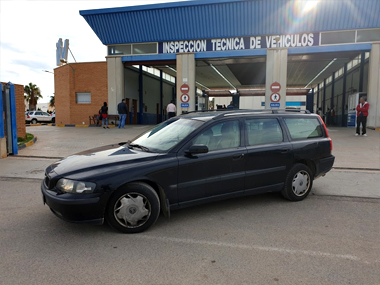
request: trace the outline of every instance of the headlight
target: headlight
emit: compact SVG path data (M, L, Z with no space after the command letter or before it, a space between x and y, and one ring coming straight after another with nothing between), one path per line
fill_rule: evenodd
M96 185L95 183L87 182L77 181L66 179L62 178L64 179L61 179L57 182L56 187L60 190L69 193L92 193L95 189Z

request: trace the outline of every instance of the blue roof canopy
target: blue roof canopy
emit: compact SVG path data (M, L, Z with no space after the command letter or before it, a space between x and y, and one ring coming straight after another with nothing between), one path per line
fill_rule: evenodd
M189 1L150 5L80 11L80 15L82 15L104 45L150 42L158 42L197 39L202 39L269 35L356 29L380 28L380 0L323 0L315 1L316 6L309 6L310 2L303 0L206 0L204 1Z

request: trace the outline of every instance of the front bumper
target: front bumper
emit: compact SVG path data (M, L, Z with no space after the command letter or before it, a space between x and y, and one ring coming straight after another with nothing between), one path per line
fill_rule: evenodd
M71 194L69 193L59 194L51 190L48 190L44 182L41 183L41 188L43 199L43 203L48 205L53 213L60 218L68 222L92 224L103 224L104 220L104 214L106 206L106 197L103 193L85 194Z

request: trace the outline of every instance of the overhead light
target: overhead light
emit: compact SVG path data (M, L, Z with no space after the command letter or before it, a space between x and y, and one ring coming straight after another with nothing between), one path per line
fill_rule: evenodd
M211 89L206 86L196 81L196 85L197 84L202 87L206 89L206 90L210 90Z
M196 81L196 85L197 84L202 87L208 90L209 90L211 89L206 86ZM173 68L168 65L165 66L165 67L176 73L177 73L177 70Z
M215 68L210 62L210 67L220 76L234 89L236 90L237 89L222 73L221 74L217 68Z
M173 68L168 65L165 66L165 67L176 73L178 72Z
M333 58L335 59L331 60L331 62L329 62L315 77L303 88L306 88L317 78L329 67L337 60L337 58Z

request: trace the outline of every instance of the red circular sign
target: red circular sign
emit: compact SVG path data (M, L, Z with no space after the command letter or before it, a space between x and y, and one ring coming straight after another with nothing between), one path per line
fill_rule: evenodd
M188 94L182 94L181 97L181 101L184 103L190 102L189 101L190 98Z
M281 87L280 83L276 82L275 82L271 84L270 89L273 93L276 93L280 91Z
M180 88L180 89L182 93L186 93L187 94L188 93L190 89L188 85L186 84L182 84Z
M275 103L280 101L281 97L279 93L272 93L270 97L270 99L272 102L276 102Z

